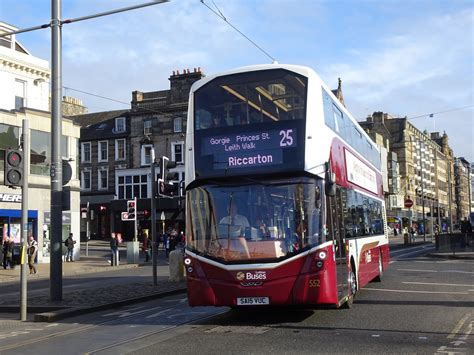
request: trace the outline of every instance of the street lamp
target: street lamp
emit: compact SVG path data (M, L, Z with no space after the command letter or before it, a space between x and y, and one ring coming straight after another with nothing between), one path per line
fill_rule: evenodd
M14 34L23 33L46 28L51 27L51 122L51 165L50 169L51 183L50 231L51 239L50 274L50 297L51 301L62 301L62 162L60 150L60 142L62 131L62 124L61 120L62 110L62 56L61 52L62 48L62 25L109 15L168 2L170 0L156 0L141 4L81 17L73 19L61 20L61 0L51 0L51 23L6 33L0 34L0 38Z

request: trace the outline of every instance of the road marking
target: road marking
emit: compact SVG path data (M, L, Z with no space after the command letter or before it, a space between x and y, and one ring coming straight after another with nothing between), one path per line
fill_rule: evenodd
M436 283L418 282L401 282L404 284L410 284L429 285L444 286L463 287L470 287L474 286L474 285L470 284L452 284Z
M454 329L447 337L449 339L453 339L457 334L462 327L466 321L471 315L472 314L468 313L460 320Z
M55 327L59 325L58 323L53 323L46 326L47 327Z
M461 295L469 295L469 293L465 292L451 292L431 291L422 291L406 290L402 290L384 289L380 289L370 288L364 287L363 289L367 290L378 291L389 292L408 293L412 293L431 294L447 294L454 295L452 294Z
M435 273L439 271L434 270L429 270L413 269L397 269L397 271L401 271L418 272L428 272Z

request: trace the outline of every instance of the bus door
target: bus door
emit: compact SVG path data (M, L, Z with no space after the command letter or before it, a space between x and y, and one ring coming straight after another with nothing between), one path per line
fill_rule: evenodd
M329 209L330 213L328 215L330 232L334 239L335 254L337 285L338 298L339 300L348 295L348 271L346 249L346 244L343 221L343 210L342 189L338 187L336 190L336 196L332 197L329 197Z

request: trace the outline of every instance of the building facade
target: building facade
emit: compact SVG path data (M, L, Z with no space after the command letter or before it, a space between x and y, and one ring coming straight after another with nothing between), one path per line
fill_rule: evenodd
M94 211L88 219L82 220L81 231L84 236L88 223L91 236L106 238L112 233L121 233L124 240L132 240L136 233L133 222L122 221L121 214L126 211L126 201L137 198L138 229L151 229L151 205L152 187L151 164L154 155L157 162L161 156L165 156L178 164L173 170L177 175L175 182L175 195L179 196L179 183L184 180L184 146L190 86L204 75L200 69L189 70L175 71L170 77L170 89L150 92L132 91L131 109L124 113L104 120L108 113L101 113L75 116L74 120L82 124L81 137L81 206ZM158 198L156 211L159 221L157 230L161 233L163 228L174 227L180 230L184 230L184 203L181 199ZM160 177L160 168L155 168L155 180ZM123 136L119 134L122 129L118 127L123 127Z
M365 122L360 122L361 126L370 134L379 133L389 140L390 152L395 153L397 157L398 167L399 185L393 191L397 198L393 198L394 203L387 203L387 215L399 219L405 227L415 225L420 233L431 233L435 225L449 225L451 216L449 212L450 203L455 204L448 199L449 191L448 181L450 181L446 166L451 164L450 156L446 155L441 147L425 132L420 131L405 118L396 118L381 112L377 112L367 118Z
M458 224L465 218L469 218L471 210L470 202L471 190L471 185L470 164L465 158L461 157L459 158L455 158L454 166L455 178L455 199L457 208L456 213L456 220Z
M48 62L33 56L17 41L15 35L0 38L0 202L0 235L4 238L8 236L13 237L16 244L20 244L21 232L21 189L12 189L4 186L4 169L5 149L18 149L22 132L22 121L28 118L30 131L30 166L24 176L28 178L29 188L28 215L28 233L36 238L39 245L38 262L49 262L50 250L50 189L51 181L50 174L51 152L51 116L49 110L49 94L50 74ZM77 165L78 152L77 148L80 134L79 126L69 119L63 119L62 124L61 151L63 162L71 167L72 179L63 186L63 213L62 238L66 239L70 231L77 237L79 233L79 209L80 195ZM0 32L10 32L17 29L12 26L0 22ZM74 259L79 257L79 243L74 250Z

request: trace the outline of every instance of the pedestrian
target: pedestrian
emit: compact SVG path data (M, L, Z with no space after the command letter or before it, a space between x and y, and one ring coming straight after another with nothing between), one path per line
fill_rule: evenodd
M66 239L65 243L66 249L67 247L66 262L73 262L73 254L74 246L76 243L77 242L73 240L73 233L69 233L69 237Z
M464 219L461 223L461 233L462 233L464 237L463 244L465 247L470 245L469 244L468 234L472 234L472 226L468 218L466 217L464 217Z
M149 260L150 255L149 252L149 247L150 245L149 240L148 233L144 231L142 234L142 251L144 252L145 256L145 262L148 262Z
M115 233L112 233L111 238L110 244L111 252L111 266L118 266L119 262L118 247L119 245L118 240L116 237Z
M11 237L7 240L6 251L6 267L7 265L10 269L14 269L15 268L15 264L13 262L13 257L14 241L13 237Z
M27 248L28 254L28 263L30 271L30 274L36 274L37 272L36 268L34 264L38 249L38 244L33 235L30 235L30 239L28 243L28 250Z
M7 255L8 243L9 239L8 236L4 236L2 240L2 254L3 256L2 261L2 265L5 270L7 267Z
M167 259L169 255L169 250L170 246L169 241L169 237L167 233L163 234L163 246L165 250L166 255Z

